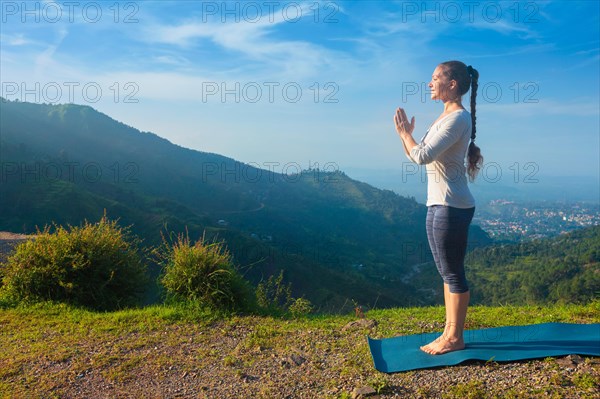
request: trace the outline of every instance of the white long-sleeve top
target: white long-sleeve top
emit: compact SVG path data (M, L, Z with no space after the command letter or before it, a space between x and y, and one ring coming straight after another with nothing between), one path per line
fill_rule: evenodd
M434 205L445 205L460 208L470 208L475 206L475 200L468 187L466 173L465 160L472 129L471 115L468 111L461 109L447 115L432 125L427 131L421 142L412 148L408 157L413 162L426 165L427 177L427 206Z

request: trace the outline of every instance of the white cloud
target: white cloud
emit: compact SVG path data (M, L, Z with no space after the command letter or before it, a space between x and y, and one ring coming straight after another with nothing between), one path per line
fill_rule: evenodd
M56 51L68 34L67 28L61 28L57 31L58 35L56 40L51 44L35 58L35 70L34 72L36 76L44 74L46 70L52 66L56 65L53 56Z
M242 19L240 22L229 21L223 22L217 19L207 20L203 18L188 19L180 23L168 24L154 22L144 27L142 39L149 43L167 44L179 49L182 54L190 53L190 57L199 48L215 45L221 48L217 57L237 59L239 65L240 55L247 61L245 65L246 69L261 70L263 74L279 79L292 77L296 80L308 79L324 71L337 71L340 64L347 64L352 62L351 58L342 52L303 40L293 40L279 39L275 37L275 30L285 24L291 23L279 9L265 15L256 22L249 22ZM311 3L301 3L302 15L307 17L312 14Z
M522 102L518 103L483 103L477 105L478 109L484 108L488 114L507 115L513 117L531 117L545 115L551 115L578 116L583 117L600 115L600 105L597 100L587 99L571 99L560 102L555 100L546 99L542 101L527 103Z
M34 42L27 38L26 38L24 34L19 33L17 34L12 35L4 34L0 35L0 41L3 45L14 46L21 46L26 45L33 44Z
M542 43L538 44L528 44L521 46L511 46L508 51L503 51L497 50L493 52L482 54L481 53L477 54L475 53L466 55L467 58L477 59L486 58L496 58L514 56L524 54L528 55L532 54L541 53L548 53L556 50L556 45L552 43Z
M162 55L156 56L152 58L155 63L169 65L177 67L182 67L190 65L190 61L184 57L173 54L174 55Z
M482 20L477 20L472 23L471 26L477 29L482 30L491 30L499 33L505 35L511 35L516 34L525 40L536 39L542 38L540 34L527 27L526 25L513 22L510 22L506 20L499 20L495 22L491 22Z

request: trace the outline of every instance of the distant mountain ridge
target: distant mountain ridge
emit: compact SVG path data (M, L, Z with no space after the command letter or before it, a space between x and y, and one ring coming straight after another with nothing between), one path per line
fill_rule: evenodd
M412 199L353 180L340 171L305 170L295 175L285 175L247 165L224 156L180 147L152 133L143 132L114 120L88 106L70 104L58 105L38 104L1 100L0 105L0 161L2 165L2 184L0 188L0 230L31 233L39 226L53 223L78 225L83 219L97 220L106 208L109 217L128 225L150 245L159 243L161 231L189 231L192 238L198 238L205 230L208 235L224 239L249 279L255 283L283 269L297 296L304 295L325 310L337 310L353 301L379 307L429 303L433 301L402 281L402 275L414 265L430 258L424 226L426 208ZM474 246L487 246L492 240L477 226L471 226L470 238Z

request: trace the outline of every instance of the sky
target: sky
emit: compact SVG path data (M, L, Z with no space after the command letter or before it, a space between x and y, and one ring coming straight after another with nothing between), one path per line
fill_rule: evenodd
M184 147L224 155L249 164L284 173L316 167L327 170L410 170L392 121L398 106L417 119L413 135L418 142L442 111L444 103L430 99L427 85L437 64L450 60L460 60L480 71L477 99L477 140L485 159L483 174L513 181L539 176L599 176L600 164L600 6L598 1L281 1L4 1L0 1L0 93L5 99L45 103L73 103L89 105L125 124L154 133ZM469 111L469 92L462 99Z

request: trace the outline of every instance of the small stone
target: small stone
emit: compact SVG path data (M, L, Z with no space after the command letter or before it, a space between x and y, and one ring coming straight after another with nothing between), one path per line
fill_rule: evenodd
M359 388L355 388L352 393L352 398L354 399L358 399L368 397L372 397L371 395L377 394L373 387L368 386L364 386Z
M290 359L295 365L299 366L305 362L307 360L303 357L295 354L290 355Z
M239 376L239 378L243 381L247 383L250 382L259 381L260 379L259 377L250 375L245 373L241 373Z
M581 356L577 355L570 355L556 360L557 363L562 366L568 368L571 366L580 364L584 362L584 360Z
M570 355L572 362L576 364L579 364L584 362L584 360L581 356L574 354L575 355Z
M342 329L342 331L346 331L353 328L371 328L375 327L378 323L374 320L366 319L362 319L358 320L352 321L346 324Z

